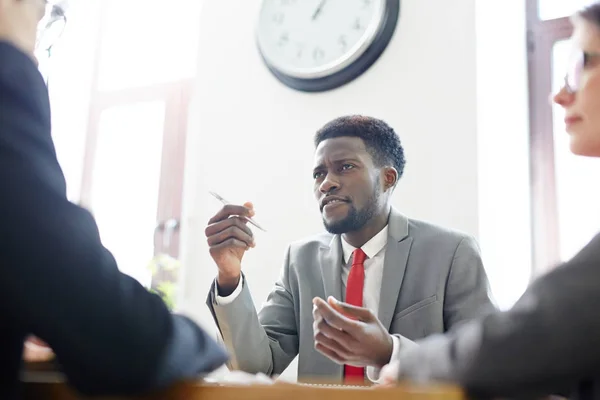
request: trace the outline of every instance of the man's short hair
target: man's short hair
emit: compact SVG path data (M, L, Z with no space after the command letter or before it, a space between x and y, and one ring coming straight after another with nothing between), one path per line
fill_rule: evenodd
M398 180L402 175L404 170L405 162L404 151L399 137L394 130L388 124L381 120L372 117L357 115L351 115L337 118L331 121L324 126L315 134L315 148L323 141L328 139L340 137L357 137L362 139L375 164L379 167L390 165L394 167L398 174Z

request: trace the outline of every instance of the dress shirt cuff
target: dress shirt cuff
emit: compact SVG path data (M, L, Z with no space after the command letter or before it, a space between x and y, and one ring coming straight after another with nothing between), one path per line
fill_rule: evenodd
M380 371L382 369L370 366L366 368L367 378L372 382L377 384L380 383ZM393 346L392 350L392 354L390 358L390 361L397 359L400 349L400 339L398 336L392 335Z
M222 297L218 295L218 291L216 281L214 286L215 294L215 301L216 305L223 306L227 305L231 303L238 297L242 290L243 286L243 281L244 277L242 275L239 280L238 284L236 288L230 295Z

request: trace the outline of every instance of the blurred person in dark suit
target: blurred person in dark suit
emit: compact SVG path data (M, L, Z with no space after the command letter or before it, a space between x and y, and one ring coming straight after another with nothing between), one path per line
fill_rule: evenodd
M164 387L178 380L190 379L221 366L227 359L224 350L193 322L185 317L172 315L159 297L150 293L135 280L119 272L115 259L102 245L96 224L90 213L67 200L65 180L57 160L50 130L50 109L47 89L34 61L37 25L45 13L46 0L0 0L0 392L0 399L18 398L18 383L24 343L32 334L52 349L69 382L78 390L86 394L133 394Z

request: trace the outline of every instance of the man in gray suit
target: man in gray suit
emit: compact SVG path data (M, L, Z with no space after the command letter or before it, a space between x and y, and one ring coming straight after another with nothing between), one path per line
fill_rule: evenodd
M351 116L336 119L323 127L315 137L314 191L327 232L289 245L281 277L258 315L250 295L249 284L241 272L241 260L245 251L254 245L252 231L246 226L247 218L255 215L249 203L244 206L226 205L210 220L206 232L211 254L218 267L218 275L209 293L207 302L231 356L229 367L250 372L277 375L299 354L298 378L303 381L316 380L364 382L365 370L369 379L377 381L380 369L402 348L413 345L412 341L436 333L444 332L461 322L494 310L488 294L488 284L476 242L469 236L405 217L391 207L391 195L404 169L404 152L397 134L385 122L369 117ZM313 320L313 299L330 297L349 301L364 313L352 332L342 332L345 336L334 336L325 320L319 316Z

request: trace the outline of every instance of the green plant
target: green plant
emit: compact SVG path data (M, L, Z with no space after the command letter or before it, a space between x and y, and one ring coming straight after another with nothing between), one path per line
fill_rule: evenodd
M147 288L150 292L158 294L172 312L175 307L176 293L176 284L178 272L180 267L180 263L177 259L165 254L159 254L150 261L148 268L152 275L151 286Z
M170 311L173 311L175 304L175 291L176 287L173 282L161 282L156 289L150 288L149 291L156 294L160 296L167 306Z

